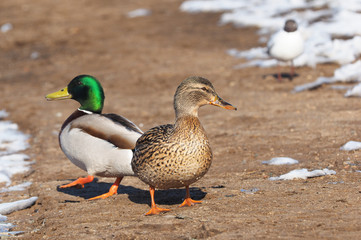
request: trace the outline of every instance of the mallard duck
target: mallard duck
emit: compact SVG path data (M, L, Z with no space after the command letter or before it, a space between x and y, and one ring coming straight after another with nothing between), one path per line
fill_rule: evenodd
M302 54L304 50L304 40L301 34L298 30L298 26L295 20L290 19L285 22L284 28L271 37L270 41L268 43L267 48L268 46L267 52L270 56L280 61L291 62L291 68L290 77L291 81L294 76L295 77L293 60ZM279 68L277 76L279 81L283 80Z
M185 201L179 206L190 206L202 202L191 199L189 191L189 185L197 181L207 172L211 165L212 159L212 153L209 142L204 129L201 124L198 118L198 111L199 107L209 104L232 110L236 110L236 108L219 97L210 81L204 78L194 76L186 79L179 85L174 96L174 106L176 118L174 124L163 125L152 128L143 134L137 141L132 161L132 167L135 173L142 181L150 186L151 206L150 211L146 215L158 214L170 210L157 207L154 200L154 196L155 188L163 189L186 187L186 192Z
M94 175L102 177L116 177L117 179L108 192L104 194L90 199L106 198L115 194L121 181L124 176L133 176L134 173L131 167L131 161L133 154L132 150L135 146L136 140L141 136L142 132L136 125L124 117L114 114L101 114L105 98L102 86L96 78L88 75L79 75L72 80L64 89L47 95L45 99L50 100L73 99L79 102L81 106L64 121L59 134L59 141L60 147L64 153L71 162L89 174L86 178L80 178L69 184L60 187L65 188L79 185L83 187L85 183L93 182Z

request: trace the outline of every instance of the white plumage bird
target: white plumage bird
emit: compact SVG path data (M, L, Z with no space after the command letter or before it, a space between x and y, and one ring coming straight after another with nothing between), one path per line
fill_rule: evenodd
M267 48L267 53L272 57L278 60L278 61L289 62L291 63L291 68L290 79L292 80L295 74L294 71L294 67L293 60L302 54L304 50L304 40L301 34L298 30L298 26L295 20L290 19L285 22L284 28L272 36L268 43ZM279 80L282 80L281 74L279 68L277 76Z

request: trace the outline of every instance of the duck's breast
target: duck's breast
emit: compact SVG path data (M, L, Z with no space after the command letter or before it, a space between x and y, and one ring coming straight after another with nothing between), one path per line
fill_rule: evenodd
M75 165L92 175L107 177L114 177L122 175L134 175L131 166L131 161L133 154L131 149L134 148L136 141L141 134L139 132L133 131L116 123L110 119L98 114L91 114L82 116L74 120L64 127L61 132L59 138L61 148L65 154L71 161Z
M154 129L144 134L137 144L133 161L133 168L140 179L152 186L162 189L183 187L191 184L203 176L208 170L211 165L212 157L212 152L206 135L202 127L198 126L192 129L183 128L180 132L176 130L173 125L167 125L166 132L164 129L160 130L163 126L158 127L158 129Z

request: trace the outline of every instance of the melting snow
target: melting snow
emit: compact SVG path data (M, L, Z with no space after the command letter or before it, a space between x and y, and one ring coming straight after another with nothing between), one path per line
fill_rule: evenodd
M3 33L5 33L13 29L13 27L11 23L7 23L3 24L0 28L0 31Z
M361 81L361 61L359 60L353 63L347 64L335 70L334 75L335 76L329 77L319 77L316 81L295 87L293 92L298 92L318 87L324 84L327 84L339 82L350 82ZM353 96L357 96L357 89L353 90L349 90L345 95L346 97Z
M22 191L29 187L32 183L33 182L25 182L17 185L2 189L0 189L0 193L7 192L18 191Z
M146 16L151 15L151 11L147 9L141 8L134 10L127 13L128 18L133 18Z
M264 164L273 165L285 165L298 164L299 162L300 161L291 158L285 157L275 157L277 158L273 158L270 160L261 162Z
M27 155L23 154L10 154L12 155L1 156L0 159L0 182L6 182L6 186L7 186L11 185L12 181L11 182L11 177L15 174L27 172L29 169L30 171L30 165L34 162L26 161L29 157Z
M298 92L309 89L315 88L325 83L332 83L338 81L361 81L361 76L359 62L354 63L356 66L349 65L356 61L361 54L361 29L358 23L361 22L361 1L357 0L340 1L336 0L278 0L276 5L275 1L265 0L252 1L244 0L208 0L202 1L191 0L183 2L180 9L192 13L210 11L214 12L221 11L226 12L221 15L219 23L224 24L231 23L239 27L248 26L254 26L259 27L260 43L265 43L271 35L282 28L286 19L293 18L298 22L299 29L305 40L305 49L304 53L294 60L295 66L309 66L314 67L320 63L327 63L332 62L345 65L336 70L333 77L321 77L314 82L307 85L300 86L295 88L293 92ZM277 61L269 58L266 52L266 47L257 47L249 50L240 51L236 49L227 50L229 54L235 57L248 59L248 62L235 66L238 68L254 66L265 67L277 66Z
M253 194L259 191L259 189L257 188L252 188L250 189L243 189L239 190L243 193L248 194Z
M0 121L0 156L7 155L20 151L27 149L30 146L27 142L29 136L23 133L18 130L18 125L9 121Z
M361 97L361 83L360 83L356 85L352 88L347 91L344 96L347 97Z
M19 200L14 202L4 203L0 204L0 214L2 214L6 215L11 213L15 211L21 210L27 208L31 206L35 203L38 198L39 197L30 197L32 198L21 200Z
M2 118L8 117L8 113L4 110L0 110L0 182L5 182L7 187L0 189L0 193L18 191L22 191L32 184L30 182L26 182L13 186L9 186L12 184L11 177L15 174L23 173L30 170L30 165L34 162L28 161L29 157L25 154L19 153L17 152L27 149L29 146L28 142L29 136L18 130L18 125L9 121L3 121ZM16 235L23 232L19 231L10 231L14 226L13 224L4 222L7 221L7 217L1 214L7 214L32 206L38 198L36 197L31 197L31 198L8 203L0 203L0 236Z
M273 180L284 180L303 179L311 178L315 177L329 175L333 175L337 173L333 170L330 170L326 168L322 170L318 170L308 171L308 170L304 168L305 169L299 169L293 170L290 172L286 174L284 174L278 177L271 177L268 179Z
M361 149L361 142L354 141L350 141L348 142L341 147L340 150L348 151Z

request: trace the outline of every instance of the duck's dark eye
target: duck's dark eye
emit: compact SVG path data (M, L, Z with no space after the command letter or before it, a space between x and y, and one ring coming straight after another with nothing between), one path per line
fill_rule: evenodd
M200 88L204 91L208 92L209 90L205 87Z
M81 83L83 82L79 81L75 84L79 86L83 84Z

